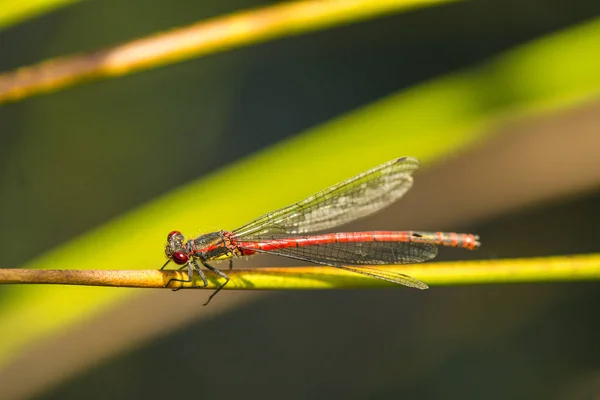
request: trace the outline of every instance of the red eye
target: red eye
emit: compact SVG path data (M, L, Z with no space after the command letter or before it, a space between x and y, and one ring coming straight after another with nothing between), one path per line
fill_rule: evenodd
M181 235L182 234L178 231L174 230L175 231L171 231L168 235L167 239L169 240L173 237L177 235Z
M181 252L174 252L172 256L173 261L177 264L180 265L182 265L188 262L188 257L185 253Z

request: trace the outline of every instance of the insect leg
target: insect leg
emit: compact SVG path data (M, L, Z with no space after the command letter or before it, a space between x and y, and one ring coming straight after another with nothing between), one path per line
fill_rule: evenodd
M172 281L178 282L182 282L186 283L192 281L193 271L192 264L189 262L182 266L182 267L178 268L178 270L182 270L182 269L187 267L188 271L188 279L186 280L175 278L171 278L164 287L168 287ZM171 290L176 291L177 291L181 289L181 287L177 287L179 288L174 288Z
M230 278L224 273L207 263L203 261L202 264L208 269L212 271L221 277L227 280L211 295L210 296L204 305L205 306L209 304L209 303L216 294L228 283Z

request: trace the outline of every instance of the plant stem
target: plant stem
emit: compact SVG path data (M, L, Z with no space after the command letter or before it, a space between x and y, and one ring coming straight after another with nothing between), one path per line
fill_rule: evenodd
M189 26L131 41L127 43L81 55L75 55L47 61L0 75L0 102L13 101L36 94L53 91L87 80L120 76L137 71L153 68L196 57L269 40L356 22L402 10L447 2L452 0L312 0L306 1L285 2L259 9L239 12L194 24Z
M431 285L451 285L497 283L600 280L600 254L595 254L538 258L448 262L378 267L416 277ZM312 267L301 267L240 269L225 271L230 277L230 282L224 289L266 290L325 289L354 288L370 288L396 285L387 282L351 273L332 267ZM0 284L53 284L153 288L164 288L171 279L187 279L187 273L180 271L138 270L42 270L20 269L0 269ZM195 275L193 282L171 282L168 288L204 288L201 279ZM224 281L209 271L205 271L209 282L207 288L214 289Z

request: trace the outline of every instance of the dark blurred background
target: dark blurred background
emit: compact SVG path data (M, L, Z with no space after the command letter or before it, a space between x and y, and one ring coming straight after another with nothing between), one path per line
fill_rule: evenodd
M116 79L96 82L0 107L0 250L6 267L18 266L172 189L322 123L398 91L477 64L521 44L600 16L600 2L592 1L484 1L442 5L222 53ZM408 290L382 290L270 293L255 299L243 293L239 305L184 324L151 340L139 341L109 357L101 357L49 387L38 399L203 397L208 398L373 398L600 399L600 318L600 284L591 282L437 287L425 294ZM237 10L274 3L237 0L208 5L201 2L82 2L0 32L0 72L61 55L88 51ZM475 255L443 250L440 259L529 257L597 252L600 221L600 184L541 204L519 206L511 212L452 225L451 230L479 233L485 246ZM156 300L139 302L128 313L145 312L159 318ZM182 302L197 301L202 292L181 295ZM22 370L19 385L27 383L28 371ZM72 350L68 347L53 353L58 358ZM593 105L591 115L600 114L600 107ZM105 334L100 323L94 333Z

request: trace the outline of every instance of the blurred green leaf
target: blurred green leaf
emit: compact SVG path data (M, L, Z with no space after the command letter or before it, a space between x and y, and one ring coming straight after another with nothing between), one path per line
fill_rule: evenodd
M484 140L486 133L479 130L508 116L536 113L571 106L596 96L600 90L600 53L594 51L600 41L600 20L595 20L511 51L477 68L433 81L399 93L318 127L164 196L27 264L28 268L113 269L157 268L163 263L162 250L167 232L176 228L191 235L204 231L236 227L248 219L289 203L386 160L405 155L417 156L426 165L439 158ZM114 307L137 291L126 289L118 290L105 288L19 286L8 289L0 309L0 330L4 333L0 346L0 365L8 362L27 344L85 319L109 307ZM274 182L279 196L264 196L273 189Z
M307 0L283 2L259 9L238 12L131 41L127 43L85 54L50 60L0 75L0 102L20 99L31 95L59 90L64 87L80 83L84 80L115 77L233 48L346 24L400 11L451 1L447 0L331 0L325 1Z
M80 0L0 0L0 31L11 26L32 18L39 16Z

